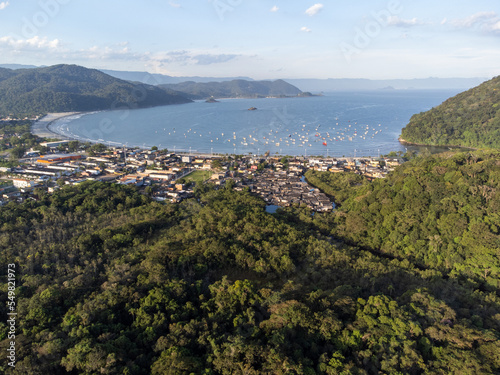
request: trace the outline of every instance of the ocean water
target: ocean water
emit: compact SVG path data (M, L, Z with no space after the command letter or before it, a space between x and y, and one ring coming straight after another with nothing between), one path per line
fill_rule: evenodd
M97 112L66 117L52 123L49 129L64 136L85 141L101 142L110 145L122 145L149 148L153 146L178 152L257 154L303 155L346 156L375 156L393 151L405 151L405 147L397 141L402 129L413 114L428 110L457 94L459 90L400 90L382 90L380 91L327 93L323 96L300 98L222 99L217 103L206 103L202 101L186 104L140 109L127 109ZM255 106L257 110L248 110Z

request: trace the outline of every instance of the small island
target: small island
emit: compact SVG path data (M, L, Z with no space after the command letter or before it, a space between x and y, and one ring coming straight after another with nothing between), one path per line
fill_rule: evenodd
M298 94L295 96L300 97L307 97L322 96L322 94L313 94L310 92L302 92Z
M257 108L255 107L251 107L247 110L252 111L257 110Z
M213 97L211 97L204 102L209 103L219 103L219 101L218 101Z

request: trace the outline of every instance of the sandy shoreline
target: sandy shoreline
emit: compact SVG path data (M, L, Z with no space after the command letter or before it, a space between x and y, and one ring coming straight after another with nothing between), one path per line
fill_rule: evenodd
M56 120L69 116L81 113L82 112L63 112L61 113L50 113L33 123L31 130L32 134L36 135L40 137L49 138L53 138L63 140L68 139L68 136L63 136L50 130L49 125Z

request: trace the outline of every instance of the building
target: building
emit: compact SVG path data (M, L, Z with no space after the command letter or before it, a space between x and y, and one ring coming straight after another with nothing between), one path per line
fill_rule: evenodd
M39 144L42 146L44 146L50 148L56 148L61 145L66 145L71 141L67 140L60 140L62 141L47 142L43 142Z
M16 188L21 189L34 187L36 185L34 181L29 180L25 179L13 179L13 184Z
M53 154L51 155L45 155L38 158L36 162L38 163L45 164L51 164L64 162L74 160L78 160L83 158L83 156L79 154Z

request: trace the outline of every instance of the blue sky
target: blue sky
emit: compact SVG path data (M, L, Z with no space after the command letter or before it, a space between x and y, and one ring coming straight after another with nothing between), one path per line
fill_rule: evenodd
M43 65L70 63L98 69L135 70L179 76L210 76L214 77L245 76L257 79L292 78L368 78L372 79L450 77L492 77L500 74L500 2L496 0L418 0L355 0L351 2L323 0L304 1L284 0L145 0L141 1L119 0L0 0L0 63Z

